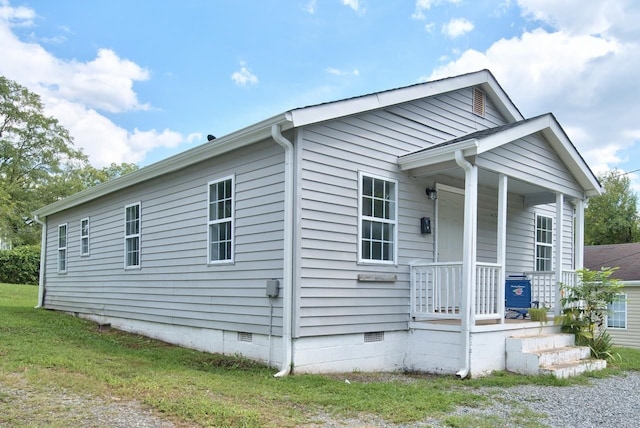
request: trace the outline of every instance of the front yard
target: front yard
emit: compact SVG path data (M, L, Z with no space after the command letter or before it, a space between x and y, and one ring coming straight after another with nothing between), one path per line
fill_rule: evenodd
M501 373L482 379L460 381L452 377L385 373L381 374L351 373L330 376L298 375L277 379L273 377L275 370L238 357L225 357L184 349L146 338L113 330L105 332L98 331L95 324L67 315L50 311L33 309L37 294L37 286L0 284L0 426L68 426L82 424L98 416L77 410L90 401L113 407L114 403L135 407L135 410L180 426L239 426L258 427L329 426L327 421L338 424L342 421L364 421L399 424L436 419L442 425L459 426L459 419L451 414L457 406L482 407L492 405L490 395L480 393L477 387L486 386L501 390L506 387L525 384L564 385L590 382L587 376L564 381L546 377L535 378ZM640 351L619 348L623 360L597 377L623 370L640 370ZM538 415L517 411L507 420L492 421L505 426L535 426ZM70 398L60 401L61 394Z

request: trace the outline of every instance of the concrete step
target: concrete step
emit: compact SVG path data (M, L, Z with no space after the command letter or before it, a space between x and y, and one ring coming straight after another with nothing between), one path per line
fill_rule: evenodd
M606 368L606 361L590 359L590 348L582 346L575 346L574 336L570 334L554 333L529 336L510 337L506 339L506 370L527 375L550 374L560 378L578 375L585 372Z
M566 378L579 375L586 372L605 369L608 363L604 360L592 359L586 359L572 362L556 364L553 365L540 367L540 374L551 374L558 378Z
M573 346L575 343L575 339L574 335L565 333L550 333L531 336L519 336L511 337L506 339L506 352L533 352L547 349Z

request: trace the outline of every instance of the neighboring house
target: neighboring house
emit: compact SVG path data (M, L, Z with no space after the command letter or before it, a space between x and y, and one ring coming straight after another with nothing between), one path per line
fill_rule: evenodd
M640 348L640 243L590 246L585 246L584 261L584 267L593 270L599 270L603 268L617 268L611 277L619 280L623 286L617 299L612 303L607 319L607 330L614 340L615 345L629 347Z
M203 351L241 354L281 368L279 376L286 373L402 369L477 375L505 368L505 337L542 332L540 323L507 322L504 318L504 276L527 272L533 281L533 298L557 311L558 278L568 282L582 265L584 205L587 198L601 193L597 180L552 114L525 119L488 70L453 77L338 101L291 110L50 205L34 213L45 228L39 305Z

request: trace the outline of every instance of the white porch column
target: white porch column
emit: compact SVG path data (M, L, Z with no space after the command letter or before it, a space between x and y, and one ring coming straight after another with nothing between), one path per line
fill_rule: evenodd
M575 216L574 259L574 269L578 270L584 268L584 220L585 200L580 199L575 202L576 218Z
M498 313L501 314L501 323L505 322L504 312L505 312L505 297L506 257L507 216L507 199L508 179L506 175L500 173L499 177L498 190L497 237L497 262L500 266L497 291L498 293Z
M555 232L556 237L555 260L555 298L554 311L555 315L559 315L561 312L560 297L560 282L562 279L562 273L563 237L563 229L564 195L561 193L556 193L556 218L555 225L556 223Z

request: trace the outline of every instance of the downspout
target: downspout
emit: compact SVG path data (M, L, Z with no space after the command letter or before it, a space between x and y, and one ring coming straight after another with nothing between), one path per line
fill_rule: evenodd
M41 235L41 249L40 260L39 283L38 300L35 308L40 308L44 306L45 275L46 260L47 238L47 225L46 221L42 221L39 216L35 213L34 218L36 222L42 226Z
M471 242L465 249L466 254L463 255L463 280L469 285L463 288L463 297L466 309L462 319L461 332L463 336L463 367L455 374L461 379L467 377L470 371L470 340L471 326L470 313L472 306L472 296L471 287L474 287L473 280L474 276L472 258L475 254L475 242ZM476 191L471 187L477 185L477 180L472 180L474 168L464 157L461 150L456 150L454 154L456 163L465 171L465 211L470 212L469 216L465 215L464 222L464 231L472 231L475 214L476 205L472 203L470 206L466 206L466 202L470 200L473 202L472 197L474 191Z
M279 125L275 124L271 126L271 133L272 137L276 143L283 147L285 156L284 185L284 249L283 272L283 311L282 330L283 354L281 370L273 376L275 377L282 377L286 376L291 372L293 347L292 342L293 284L293 226L294 218L293 199L294 195L293 164L293 144L283 136Z

